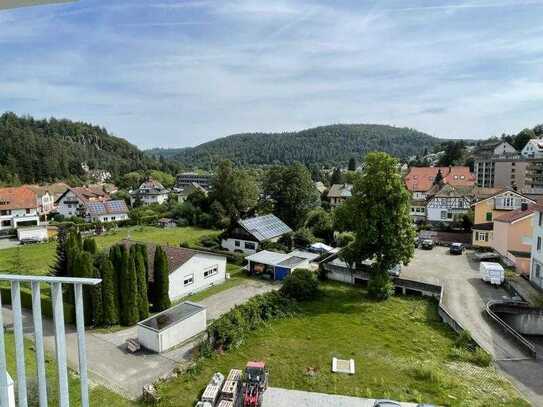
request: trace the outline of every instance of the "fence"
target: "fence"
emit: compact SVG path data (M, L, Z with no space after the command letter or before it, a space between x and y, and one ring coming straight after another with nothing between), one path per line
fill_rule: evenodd
M10 301L12 305L13 321L16 355L18 407L28 407L26 379L25 355L21 293L21 284L29 282L32 292L31 298L33 326L36 356L37 377L40 407L47 407L47 387L44 350L41 291L41 285L45 284L50 287L52 295L52 309L55 332L55 353L57 365L59 407L69 407L68 370L67 365L64 310L63 293L63 285L72 285L74 289L76 322L78 342L79 370L80 377L81 405L85 407L89 406L87 365L86 358L85 331L83 296L83 285L96 285L100 283L101 279L81 278L46 277L10 275L0 275L0 281L8 281L11 285ZM0 406L9 406L9 392L3 316L1 311L2 303L2 295L0 290Z

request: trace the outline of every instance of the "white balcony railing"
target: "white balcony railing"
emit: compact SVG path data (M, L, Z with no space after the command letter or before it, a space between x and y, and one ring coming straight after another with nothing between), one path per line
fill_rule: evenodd
M0 281L8 281L11 285L11 300L13 315L13 325L15 342L17 374L16 376L18 403L18 407L28 407L27 395L23 323L20 288L22 283L29 283L32 289L32 309L38 385L40 407L47 407L47 382L46 378L42 315L41 308L41 284L47 285L51 288L55 334L55 353L57 365L58 383L58 406L63 407L69 407L68 371L67 362L63 295L62 290L64 285L70 285L74 287L79 364L81 399L81 406L89 407L88 382L85 337L85 329L83 295L83 285L96 285L100 283L101 279L26 276L12 275L0 275ZM5 348L4 327L3 316L1 310L2 300L0 295L0 407L9 406L9 387Z

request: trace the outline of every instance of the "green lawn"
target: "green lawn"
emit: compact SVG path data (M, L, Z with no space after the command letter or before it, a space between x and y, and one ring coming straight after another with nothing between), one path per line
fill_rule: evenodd
M27 388L29 400L29 406L38 406L38 401L35 356L34 344L29 340L25 340L25 353L27 384ZM136 403L129 401L101 386L96 386L91 389L90 394L90 406L97 406L128 407L139 405ZM53 406L58 405L57 376L55 360L50 355L46 355L46 372L48 383L48 393L49 405ZM13 334L6 334L6 350L8 367L8 371L13 378L16 379L16 369L14 339ZM80 390L79 381L76 375L70 374L69 378L70 402L70 406L80 406Z
M193 406L213 373L219 371L226 375L231 368L243 368L247 360L265 360L269 366L271 386L319 392L376 398L391 398L405 401L424 402L455 406L528 406L519 396L510 383L497 374L493 367L482 368L469 363L456 361L450 356L457 335L439 320L436 302L421 298L395 297L385 302L374 302L366 299L358 289L326 283L323 298L302 305L302 313L294 318L277 321L255 332L251 338L239 348L199 363L192 373L183 375L160 386L163 406ZM357 372L354 376L331 374L330 369L332 356L355 359ZM316 376L306 374L308 368L315 369Z
M204 235L218 234L220 232L210 230L192 227L175 228L167 229L145 226L147 227L137 227L121 228L115 233L109 233L106 235L96 237L97 244L101 248L106 248L125 238L146 242L172 245L177 246L182 242L187 241L191 243L195 243ZM56 243L51 242L43 244L24 246L19 248L22 255L25 270L21 271L31 274L42 275L47 274L54 260ZM8 249L0 250L0 272L5 272L10 266L9 258L12 258L18 248L12 248Z

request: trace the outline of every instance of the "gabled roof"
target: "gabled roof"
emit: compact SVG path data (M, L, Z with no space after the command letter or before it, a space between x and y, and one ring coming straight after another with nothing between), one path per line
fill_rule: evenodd
M78 199L81 203L85 204L88 201L104 201L109 199L109 195L103 191L96 190L85 187L76 187L72 188L69 188L63 193L58 197L57 202L61 200L67 193L71 191Z
M520 193L509 188L501 188L500 190L489 196L476 202L474 205L476 205L489 199L492 199L496 197L505 193L509 193L525 199L533 203L537 202L536 201Z
M332 185L329 191L327 196L330 198L350 198L352 195L352 187L354 187L350 184L336 184Z
M96 201L88 201L84 204L87 211L89 215L94 216L124 214L129 212L128 208L124 200L113 200L104 202Z
M470 189L463 188L459 187L455 187L451 185L447 184L442 187L439 191L434 194L431 199L436 198L464 198L469 200L468 196L469 196Z
M536 209L533 205L529 205L527 209L523 209L521 208L507 213L495 218L494 221L495 222L513 223L523 219L532 215L535 211L536 213Z
M288 233L293 232L291 228L273 214L272 214L255 217L237 221L239 225L260 242L276 238Z
M30 209L38 207L37 199L37 195L34 191L27 187L10 187L8 188L0 188L0 210Z
M529 145L533 146L534 150L539 153L543 153L543 139L530 139L523 149L523 151L525 150L528 145Z
M196 255L201 254L224 258L224 256L212 253L198 251L182 247L166 246L161 246L168 259L168 270L170 274L177 270ZM157 246L152 243L134 241L125 239L122 242L128 250L133 244L141 244L146 246L147 251L149 276L148 277L149 281L154 281L154 258Z
M470 171L468 166L452 166L450 167L411 167L404 180L407 189L412 192L426 192L430 190L439 171L440 171L443 178L443 183L455 186L473 186L475 183L475 176Z
M148 179L140 185L139 189L134 192L138 192L148 194L165 194L169 192L161 183L153 179Z

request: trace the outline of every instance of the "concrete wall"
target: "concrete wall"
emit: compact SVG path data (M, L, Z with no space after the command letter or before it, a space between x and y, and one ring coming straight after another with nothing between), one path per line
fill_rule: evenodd
M172 301L185 296L205 289L211 286L221 284L225 281L226 267L226 257L202 253L197 253L187 262L174 272L170 274L169 287L169 296ZM216 274L206 277L204 276L205 271L215 267L219 268ZM188 276L193 276L193 283L185 286L184 282Z
M236 239L231 238L227 239L223 239L221 243L222 248L232 252L241 251L246 254L253 254L257 252L259 246L258 242L242 240L243 239ZM246 247L247 243L255 245L255 249L251 249ZM239 242L239 246L236 246L236 242Z
M504 314L500 315L514 330L524 335L543 335L543 310L539 313L530 312L515 314Z
M207 326L206 310L202 309L201 311L180 322L161 331L157 331L138 324L138 341L146 348L155 352L160 353L168 350L205 331Z

